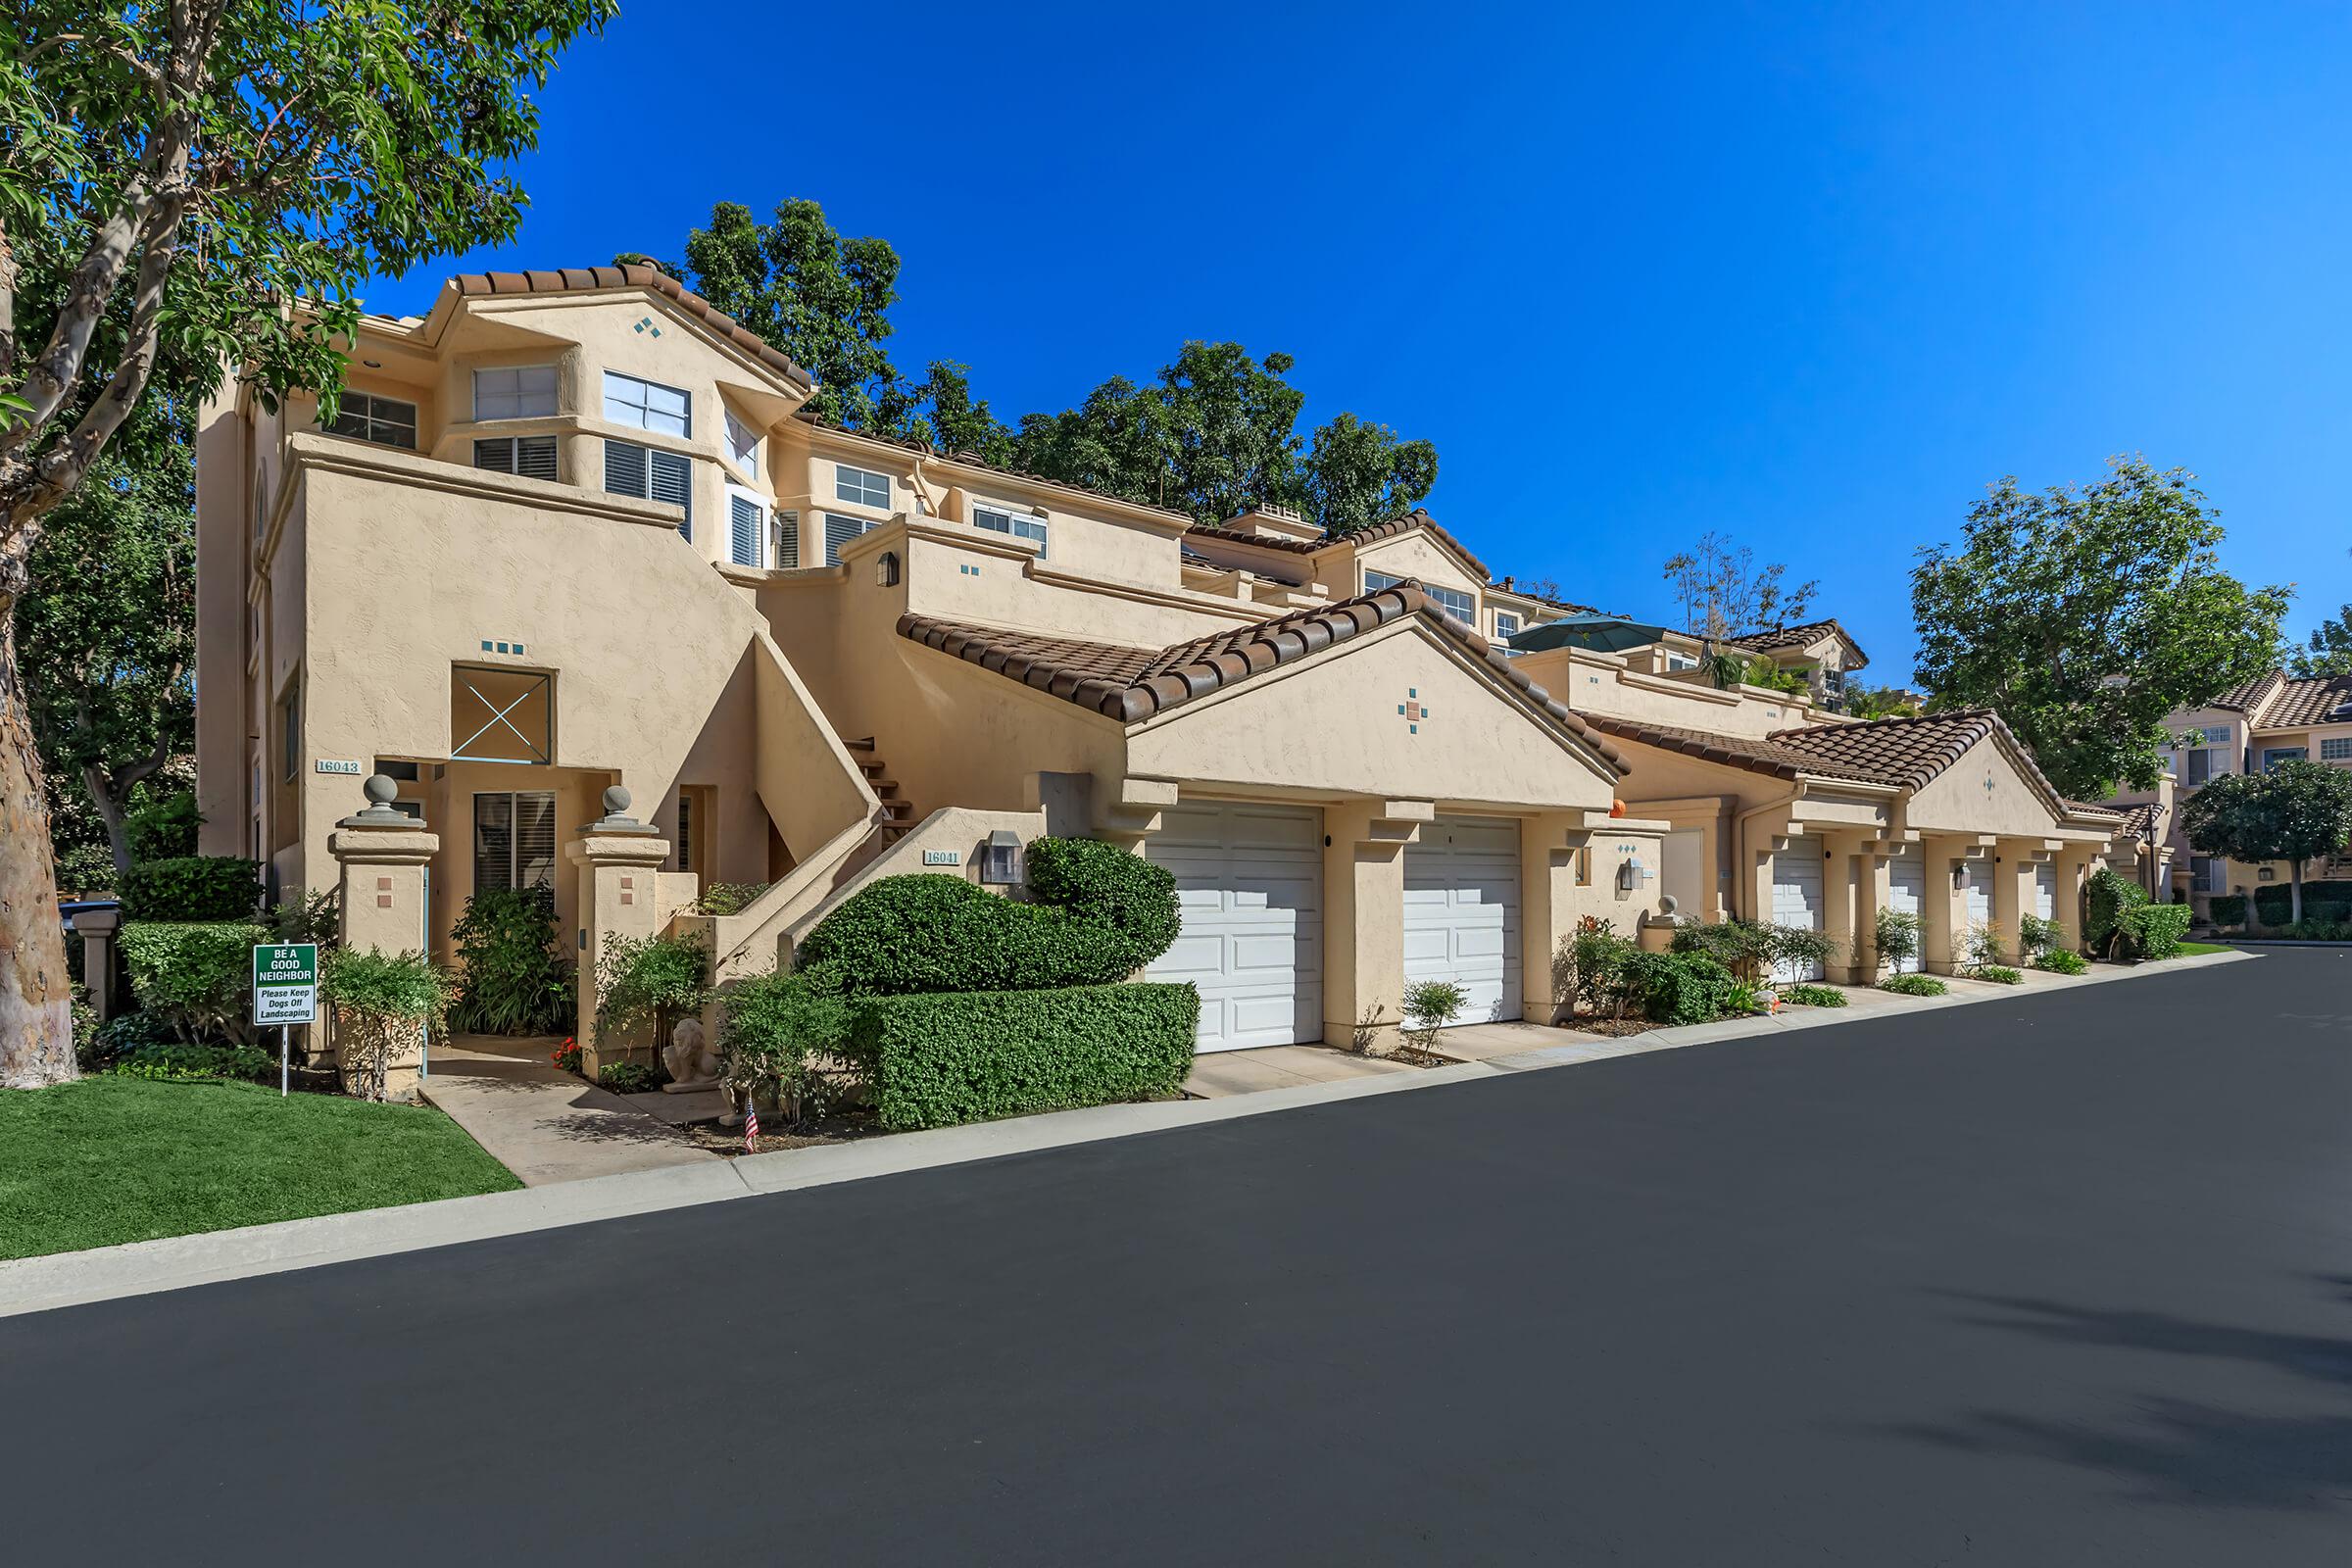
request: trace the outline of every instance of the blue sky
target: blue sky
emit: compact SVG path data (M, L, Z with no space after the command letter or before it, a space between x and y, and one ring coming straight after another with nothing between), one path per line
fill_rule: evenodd
M627 1L616 24L570 55L545 95L542 148L520 171L534 208L515 243L377 285L370 308L421 311L449 270L604 262L619 249L673 256L715 200L817 199L843 231L885 236L903 256L897 361L963 360L1001 416L1070 404L1110 373L1147 377L1191 336L1293 353L1312 423L1345 409L1438 444L1442 473L1430 509L1499 572L1554 576L1574 598L1664 615L1663 558L1713 527L1812 577L1888 682L1907 679L1913 647L1905 574L1918 545L1952 536L1982 486L2008 472L2034 486L2093 476L2119 451L2197 471L2230 530L2226 562L2249 580L2298 582L2294 633L2352 598L2352 518L2337 462L2352 445L2352 11L2340 6L1305 7L720 7Z

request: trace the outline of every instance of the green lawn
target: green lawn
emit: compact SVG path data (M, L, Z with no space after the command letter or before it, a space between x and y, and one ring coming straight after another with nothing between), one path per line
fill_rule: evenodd
M2180 956L2203 955L2232 951L2229 946L2194 942L2183 942L2180 946L2175 956Z
M101 1075L44 1090L0 1091L0 1259L517 1188L521 1184L443 1114L429 1107L380 1104L311 1093L280 1100L274 1087L229 1082L165 1082Z

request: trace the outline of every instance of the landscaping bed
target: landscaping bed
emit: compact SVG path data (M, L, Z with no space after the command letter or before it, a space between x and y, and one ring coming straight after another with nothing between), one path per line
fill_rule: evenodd
M227 1081L161 1081L110 1074L39 1090L0 1091L0 1259L515 1189L519 1182L437 1109L316 1095L280 1098L273 1087Z

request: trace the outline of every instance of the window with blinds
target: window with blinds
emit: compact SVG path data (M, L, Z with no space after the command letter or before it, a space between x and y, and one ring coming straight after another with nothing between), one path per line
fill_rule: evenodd
M728 410L724 415L727 447L730 458L748 474L757 476L760 434Z
M541 885L552 886L555 878L557 846L555 792L502 792L473 794L474 887L478 891L486 889L507 890Z
M603 378L605 416L612 422L682 437L691 436L691 402L689 394L682 390L606 370Z
M824 565L840 564L840 550L878 524L863 518L836 514L828 513L823 514L824 542Z
M764 510L757 499L741 493L730 493L730 557L735 564L755 567L760 566L760 538Z
M695 849L694 793L689 790L680 790L677 803L674 852L677 870L692 871L696 869Z
M477 369L472 373L475 420L554 416L558 412L556 368L553 365Z
M364 393L344 392L335 419L324 427L330 433L402 449L416 450L416 442L417 412L415 404Z
M978 527L1032 541L1039 545L1039 559L1045 559L1048 534L1046 523L1037 517L1001 508L975 506L972 512L973 522Z
M608 439L605 444L605 491L680 506L686 513L679 525L679 532L692 538L691 515L692 481L691 460L682 455Z
M557 437L548 435L477 439L473 442L473 466L477 468L553 481L557 478Z
M774 540L773 561L777 567L783 569L796 569L801 565L799 536L799 511L791 509L781 509L774 514L772 523Z

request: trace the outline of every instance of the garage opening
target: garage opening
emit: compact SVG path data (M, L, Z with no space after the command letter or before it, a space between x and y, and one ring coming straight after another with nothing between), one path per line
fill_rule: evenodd
M1890 880L1888 905L1890 909L1904 912L1924 921L1926 871L1924 859L1916 854L1895 858L1889 862ZM1892 967L1898 972L1919 972L1923 967L1921 957L1915 953Z
M1520 852L1519 823L1511 819L1442 816L1422 828L1418 840L1404 851L1403 932L1404 976L1407 986L1427 980L1449 980L1461 986L1469 997L1458 1023L1511 1020L1522 1017Z
M1774 923L1817 931L1822 929L1825 905L1823 844L1816 838L1791 838L1786 849L1776 852L1773 858L1773 919ZM1821 962L1787 960L1775 965L1775 979L1784 984L1822 979L1827 971Z
M1187 803L1164 810L1162 831L1146 841L1145 857L1175 875L1181 931L1170 950L1145 971L1149 980L1195 983L1202 998L1197 1049L1202 1053L1320 1041L1323 1031L1321 980L1322 826L1316 809L1249 804Z

